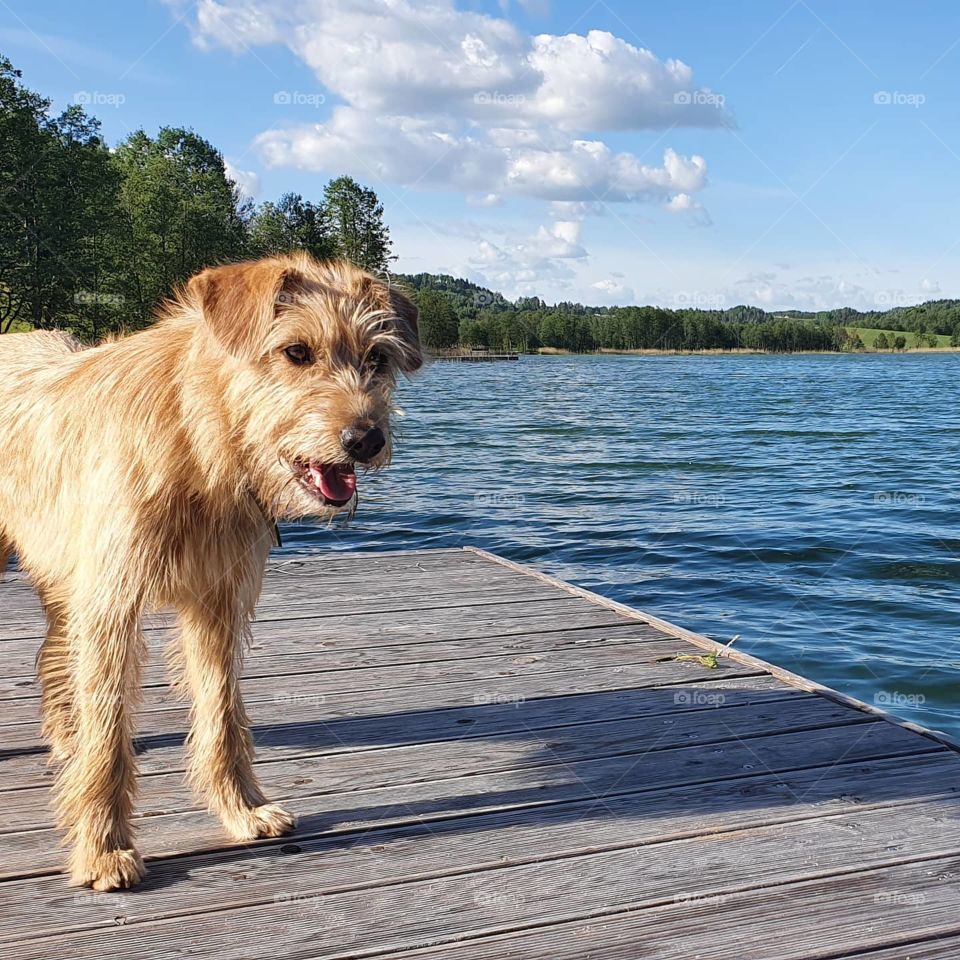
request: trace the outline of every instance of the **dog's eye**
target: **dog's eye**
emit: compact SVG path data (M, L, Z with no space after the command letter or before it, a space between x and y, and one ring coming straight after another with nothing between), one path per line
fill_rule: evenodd
M308 364L313 361L313 354L309 347L303 344L293 344L284 349L283 353L290 362L298 366Z
M366 361L368 365L372 367L377 372L383 372L389 364L389 356L383 351L379 349L373 349L368 353Z

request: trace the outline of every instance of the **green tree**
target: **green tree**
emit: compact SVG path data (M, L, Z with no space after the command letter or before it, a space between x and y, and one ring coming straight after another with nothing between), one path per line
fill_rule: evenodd
M417 296L417 304L419 311L419 326L420 338L427 347L436 348L444 348L456 345L459 337L459 322L449 297L442 292L433 290L424 290Z
M287 193L276 203L268 201L260 205L253 213L248 224L248 244L251 255L256 256L300 250L306 250L318 259L328 259L336 256L337 242L332 233L329 214L324 206L314 204L295 193Z
M48 115L49 101L26 89L10 61L0 57L0 288L0 332L7 332L17 320L38 328L60 325L85 333L97 329L105 304L115 304L116 295L111 286L116 280L114 245L108 240L117 223L117 179L111 174L109 153L100 135L99 124L74 105L55 118Z
M886 350L890 348L890 344L885 333L881 331L874 339L873 344L874 348L878 350Z
M242 201L236 187L226 174L222 156L208 141L186 129L164 127L154 140L141 130L133 133L118 147L113 157L122 178L120 195L125 221L124 240L130 255L124 283L135 323L147 323L154 305L177 284L209 264L241 256L247 243Z
M906 337L902 335L899 335L894 338L893 343L893 350L901 351L905 349L907 345Z
M337 254L368 270L381 273L386 271L391 260L391 242L388 229L384 223L383 207L373 190L363 187L349 176L341 176L329 182L324 191L324 204L331 226Z

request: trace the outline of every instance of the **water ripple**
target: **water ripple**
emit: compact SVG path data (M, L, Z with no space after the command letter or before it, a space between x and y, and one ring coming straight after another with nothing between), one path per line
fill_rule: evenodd
M291 526L284 536L290 549L392 549L475 544L724 640L739 633L741 649L960 737L960 601L960 533L957 526L960 437L956 408L960 355L896 356L773 356L525 358L515 364L436 365L401 391L402 437L390 472L363 480L361 511L351 528Z

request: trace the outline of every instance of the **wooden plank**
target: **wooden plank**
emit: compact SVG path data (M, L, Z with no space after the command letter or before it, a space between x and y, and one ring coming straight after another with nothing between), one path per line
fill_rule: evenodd
M639 957L661 960L723 960L743 956L745 940L749 942L749 960L829 960L854 955L872 957L871 948L903 944L903 952L891 954L899 960L914 956L912 944L919 938L956 937L960 931L960 886L942 879L959 871L960 861L955 855L940 859L874 870L848 876L745 891L719 892L700 899L642 911L627 910L617 915L568 918L553 925L522 932L516 928L504 934L455 943L457 960L529 960L534 957L549 957L553 960L634 960ZM397 953L367 952L387 960L424 960L444 956L449 947L426 945L421 949ZM305 958L352 955L342 952L326 953L305 949L296 955Z
M297 838L256 850L239 849L151 863L149 884L137 894L64 896L63 877L35 878L6 886L4 918L0 920L0 941L43 933L47 925L62 931L141 922L204 912L212 902L220 909L257 901L314 898L349 889L371 889L412 880L441 877L617 850L634 850L653 844L648 856L664 870L662 844L684 840L677 850L696 850L689 840L706 840L702 861L688 852L676 875L685 879L695 864L705 878L695 877L698 882L718 883L715 842L726 848L719 866L726 867L731 844L744 836L748 846L762 844L761 857L771 863L773 843L784 837L786 850L775 879L782 883L793 862L811 862L824 874L855 866L859 869L909 856L911 860L956 841L960 814L951 796L910 802L898 796L899 805L852 809L834 798L856 784L849 777L834 782L831 795L820 794L819 804L803 799L771 811L761 807L704 805L705 819L694 820L682 801L675 808L683 811L685 831L678 830L665 803L652 807L649 794L620 798L609 807L591 802L539 810L526 810L369 832L351 838ZM55 903L55 917L37 904ZM740 862L753 860L746 848L740 852ZM193 886L179 882L188 875Z
M300 620L315 618L340 618L408 614L407 619L424 613L429 614L454 608L467 610L477 607L492 607L509 613L511 605L532 608L539 603L553 603L543 611L571 609L570 598L542 585L526 584L498 588L479 585L450 597L425 595L406 596L399 594L391 598L358 598L345 600L323 596L307 596L263 603L257 607L257 621ZM0 630L6 640L42 639L45 623L39 614L31 620L20 620ZM147 631L170 626L173 618L165 613L145 618L144 627ZM521 611L518 616L529 615Z
M290 720L301 714L309 721L365 716L373 717L396 712L408 712L413 702L420 709L446 710L472 705L505 705L512 709L533 699L599 694L630 689L669 688L680 706L702 696L709 702L717 683L735 682L744 688L767 689L766 676L748 672L726 672L719 676L713 671L701 671L691 666L686 679L661 683L649 678L647 664L641 663L589 670L542 674L537 677L500 677L493 683L488 679L441 684L431 689L419 686L413 694L402 687L372 689L359 696L341 686L314 697L258 701L251 704L249 712L255 724L269 724ZM188 724L188 708L183 704L143 714L138 719L138 740L145 749L154 744L152 738L185 732ZM0 760L27 750L43 750L38 721L3 726Z
M726 708L712 716L713 724L705 726L701 715L684 713L664 723L661 719L619 719L564 726L545 731L525 729L493 739L468 737L402 746L369 748L361 751L346 749L333 753L300 748L298 753L281 761L259 759L256 766L276 795L291 796L463 776L470 772L508 770L559 763L564 764L620 754L637 754L637 743L642 744L641 756L651 756L662 750L702 743L725 743L732 740L749 751L748 739L787 731L829 728L828 735L844 724L868 725L876 721L840 708L823 706L819 700L800 700L796 705L779 703L773 709L759 705ZM53 822L44 807L47 796L46 787L9 789L0 794L4 812L0 833L48 826ZM141 778L145 804L177 810L194 806L193 796L176 767L176 772L149 774Z
M871 948L864 952L844 953L843 960L957 960L960 956L960 933L955 934L937 935L935 939L925 941L903 940L900 946L877 950Z
M409 558L380 559L364 556L286 561L268 566L260 610L267 612L273 607L289 607L290 602L322 602L323 597L311 596L318 590L334 597L414 597L437 590L457 593L502 584L509 586L544 587L532 579L489 563L462 550L451 550L412 565ZM0 583L0 640L10 639L16 631L28 631L27 636L41 636L43 624L42 612L34 590L28 581ZM558 597L562 592L554 590Z
M240 679L240 688L247 705L266 700L289 703L307 700L319 707L330 692L335 690L359 693L380 688L384 685L402 686L407 689L468 681L484 681L491 687L493 696L499 684L509 679L537 677L564 672L589 673L593 670L643 665L652 683L681 682L706 670L681 662L658 662L661 658L673 656L678 650L675 642L613 645L594 645L588 654L578 650L561 649L540 654L513 655L402 664L379 667L358 667L353 669L290 674L278 677L258 676ZM39 717L39 699L34 696L4 701L0 726L36 721ZM183 700L177 690L164 685L145 689L140 715L170 708ZM732 667L722 664L711 672L719 676L737 673Z
M372 828L409 827L434 831L471 817L530 816L540 823L559 822L574 835L578 821L592 808L609 812L612 821L630 823L631 837L683 836L750 823L769 823L954 795L957 758L945 750L914 757L882 758L870 761L830 762L802 770L773 773L752 769L706 787L702 781L680 786L649 789L642 764L620 759L576 767L582 782L537 774L525 777L522 790L514 773L482 775L453 782L458 789L451 800L450 781L291 799L284 804L301 817L297 835L275 842L294 845L313 837L336 838L349 848ZM238 850L272 844L272 840L231 848L208 813L195 811L170 814L154 810L138 822L139 845L148 857L167 857L214 849ZM55 831L39 829L4 835L0 878L58 872L64 858Z
M313 611L302 616L277 617L281 620L289 620L294 630L297 623L323 618L325 629L344 633L362 634L374 641L400 634L418 638L435 636L467 638L472 630L480 629L485 632L507 632L523 628L558 629L565 627L568 621L573 625L623 624L624 618L614 613L577 603L566 597L559 600L548 600L528 605L523 603L489 604L461 609L453 605L414 612L405 611L375 612L355 615ZM169 618L157 618L146 630L170 628ZM39 634L25 633L19 636L10 636L10 640L39 640ZM270 622L265 616L260 622Z
M347 670L360 666L387 665L533 653L564 649L580 649L585 645L664 642L664 634L628 622L602 627L574 628L562 631L531 632L475 638L469 641L442 639L412 643L400 637L396 643L371 644L352 636L332 635L319 624L310 621L295 628L288 624L279 624L269 632L258 623L254 641L244 657L244 676L274 676L298 672L315 665L324 671ZM35 649L4 658L4 676L0 676L0 701L39 695L39 686L35 676ZM164 633L151 636L150 658L144 669L145 686L156 686L167 683L168 673L163 656L165 645L173 636ZM314 641L309 649L304 642L288 654L285 641L289 637ZM672 650L682 652L683 645L670 640Z
M13 918L22 930L6 943L10 960L37 960L65 954L80 960L130 956L147 950L152 958L179 958L190 952L225 960L249 960L251 943L269 932L272 957L345 958L421 948L445 942L457 944L457 956L564 956L548 950L517 954L515 939L507 952L491 953L488 939L464 943L466 938L553 922L568 929L570 919L593 920L612 914L611 925L629 922L635 956L728 958L735 941L742 949L744 929L750 929L750 958L835 956L839 947L855 948L897 940L907 919L928 934L959 931L960 887L942 882L942 873L960 871L960 821L933 820L933 811L921 811L918 824L909 815L883 826L893 844L915 848L908 863L865 834L874 821L870 814L713 835L707 851L687 840L659 844L653 852L637 847L390 885L330 892L309 879L301 886L277 864L277 881L254 893L255 903L193 916L187 925L174 918L117 924L104 904L93 901L71 912L79 935L25 939L37 930L35 915L22 908ZM864 909L906 890L912 902L868 910L872 923L864 925ZM44 917L53 925L66 915L58 905ZM137 916L142 897L121 895ZM100 920L95 930L83 917L83 907ZM711 905L709 934L704 937L703 914ZM783 909L790 920L790 936L784 938ZM861 857L869 869L850 861Z
M608 797L628 793L709 784L710 793L717 790L719 781L816 767L893 757L917 757L915 738L893 743L881 722L869 721L863 724L825 729L812 739L808 732L777 734L721 744L613 754L584 760L546 748L526 754L514 744L490 745L475 754L472 743L448 745L443 752L433 745L384 751L373 764L369 753L338 755L308 761L258 764L267 793L299 815L303 832L405 824L519 807ZM190 806L193 801L180 777L142 777L139 823L142 850L150 857L201 849L219 834L208 814ZM59 863L51 817L43 808L45 791L30 789L5 793L5 828L18 831L3 835L4 870L15 874ZM592 753L580 740L580 756ZM429 754L441 754L432 764Z
M549 702L547 709L497 711L492 714L481 706L470 713L460 710L452 718L432 711L413 712L400 717L368 718L336 723L310 722L255 729L259 761L276 761L367 750L380 750L405 745L486 739L552 737L552 731L592 723L632 724L635 741L649 744L649 749L659 749L668 744L717 742L772 730L811 729L850 721L849 712L802 693L791 701L782 698L720 707L702 706L701 710L687 711L671 697L651 697L640 705L641 714L592 719L580 712L577 698ZM44 754L25 754L4 759L0 768L6 790L50 784L55 774ZM139 766L142 775L184 771L183 735L140 749ZM721 709L705 724L702 709Z

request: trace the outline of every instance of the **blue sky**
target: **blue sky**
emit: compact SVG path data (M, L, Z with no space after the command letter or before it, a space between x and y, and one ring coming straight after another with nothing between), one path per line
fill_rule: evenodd
M222 0L24 4L0 0L0 48L57 107L79 99L100 119L109 142L166 124L191 126L221 149L238 181L259 201L292 189L316 198L329 177L346 172L376 189L385 203L401 271L454 272L506 292L597 303L757 304L770 308L878 307L960 295L958 82L960 78L960 7L950 0L910 3L887 0L736 0L675 5L555 0L491 3L434 0Z

